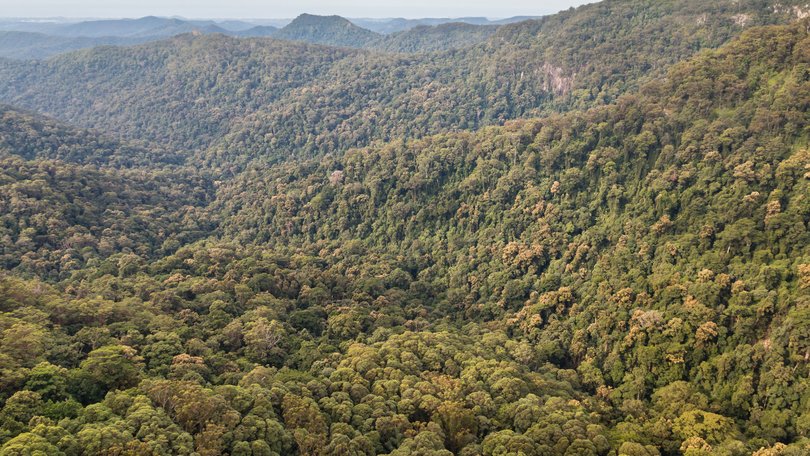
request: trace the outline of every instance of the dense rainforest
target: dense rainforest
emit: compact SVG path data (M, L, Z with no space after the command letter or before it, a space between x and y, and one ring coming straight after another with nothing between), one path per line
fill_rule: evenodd
M40 61L0 61L0 129L0 456L34 455L433 456L797 456L810 454L810 20L799 2L609 0L518 24L478 28L483 43L415 54L216 35L186 35L140 46L96 48ZM467 26L452 24L390 35L421 49L433 42L457 42ZM335 18L342 41L357 30Z
M240 171L248 162L262 158L274 162L292 157L312 157L389 140L502 124L505 120L614 102L620 94L637 89L643 80L662 76L668 66L707 48L720 46L749 26L790 21L804 14L799 0L773 2L754 0L707 2L700 0L655 1L643 0L608 0L537 20L502 26L484 43L459 50L419 54L397 54L295 43L267 38L240 39L217 35L182 35L170 40L130 48L102 47L33 62L0 60L0 100L128 140L149 141L191 154L226 174Z

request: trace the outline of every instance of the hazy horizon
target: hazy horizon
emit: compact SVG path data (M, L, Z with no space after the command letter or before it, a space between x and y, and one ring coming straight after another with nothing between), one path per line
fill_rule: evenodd
M361 19L486 17L496 19L518 16L536 16L552 14L568 8L593 2L581 0L546 0L538 2L523 0L504 0L493 7L492 2L478 1L463 2L458 0L432 1L425 0L411 1L396 0L380 4L369 0L354 0L338 2L327 2L323 0L303 0L291 5L280 2L265 2L254 0L233 0L228 2L202 0L194 4L181 0L147 0L133 1L73 0L69 1L47 0L31 0L24 3L0 0L3 10L2 19L26 20L74 20L133 19L149 16L174 17L192 20L245 20L290 19L305 13L320 15L336 15Z

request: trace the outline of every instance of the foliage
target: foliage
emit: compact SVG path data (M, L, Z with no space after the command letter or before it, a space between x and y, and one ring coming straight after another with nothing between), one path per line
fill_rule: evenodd
M16 64L16 84L30 84L31 103L86 123L109 123L112 134L160 142L183 158L160 161L160 147L118 141L5 107L0 138L0 245L5 272L0 275L0 454L333 455L760 455L799 455L810 451L810 130L810 22L750 28L728 43L667 68L671 62L727 41L740 26L728 15L751 10L750 22L780 22L797 10L758 3L637 2L626 0L595 4L545 19L500 28L486 46L467 50L407 57L261 40L241 41L215 37L184 37L140 48L95 50L38 64ZM583 99L574 87L551 98L530 81L516 90L535 100L501 113L505 119L565 105L566 112L468 131L443 131L482 126L463 124L466 86L442 99L455 80L387 65L407 61L410 70L426 63L458 75L483 61L542 65L538 52L585 60L564 63L582 69L575 83L593 89ZM446 85L434 99L403 108L395 91L367 82L377 76L407 91L415 79ZM263 140L301 156L265 160ZM458 116L425 129L413 112ZM484 68L466 75L472 88L494 82ZM327 75L340 76L314 93L307 83ZM120 89L129 78L138 81L102 104L92 99ZM91 79L99 91L67 103ZM300 96L279 118L268 105L290 101ZM370 135L354 128L352 114L363 125L381 129ZM447 59L489 55L450 68ZM500 54L499 40L523 52ZM389 114L365 118L374 103ZM642 43L640 32L664 30ZM571 46L543 51L540 42ZM456 100L439 110L429 103ZM570 36L587 25L594 33Z
M757 0L707 2L700 0L624 0L600 2L538 20L503 26L488 41L472 47L446 52L405 55L307 45L263 38L241 40L221 35L184 35L165 41L129 48L103 47L64 55L40 62L0 61L0 100L129 139L143 140L191 155L222 170L225 176L260 157L275 161L296 157L318 156L383 141L500 124L509 119L615 102L619 95L637 89L643 80L662 76L669 66L706 48L718 47L749 26L796 20L795 6L803 8L803 0L772 2Z

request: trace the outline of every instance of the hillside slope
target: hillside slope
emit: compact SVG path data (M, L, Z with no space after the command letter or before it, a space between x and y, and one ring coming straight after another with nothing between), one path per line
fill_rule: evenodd
M694 0L658 2L615 0L582 7L540 20L504 26L484 44L455 52L402 56L301 45L260 39L238 40L221 36L186 36L129 49L99 49L34 63L0 62L0 99L83 126L100 128L124 137L150 140L178 149L203 151L202 159L214 165L242 164L257 157L280 158L321 154L400 137L414 137L456 129L472 129L530 115L609 103L644 80L662 75L668 66L703 49L719 46L748 26L766 23L781 23L796 20L798 10L788 7L796 2L761 2L757 0L706 2Z
M317 159L266 163L254 161L237 177L213 183L190 171L115 170L13 157L1 158L0 193L3 262L15 271L0 278L0 454L133 454L531 456L805 455L810 448L810 130L810 19L789 25L752 28L716 50L703 52L607 105L480 129L383 142L341 153L324 146ZM74 132L56 134L23 116L11 138L28 138L48 157L54 144L72 144ZM229 66L201 51L192 66ZM314 125L313 111L298 106L289 111ZM264 70L259 65L229 69L235 74ZM190 243L210 232L209 219L220 223L215 235ZM218 80L195 88L202 98ZM288 51L319 49L285 43Z
M706 454L742 454L741 439L750 451L777 440L786 442L808 438L806 392L810 294L810 130L810 39L807 21L791 27L754 29L726 47L674 67L666 80L646 85L639 94L620 98L617 105L469 133L451 134L359 150L337 157L247 173L218 194L226 238L317 255L334 274L385 280L403 270L433 315L492 322L492 326L533 344L536 356L577 372L584 387L615 407L616 439L657 447L669 455L694 445L712 449ZM672 421L685 423L710 416L723 425L710 437L697 431L665 425ZM656 401L681 389L693 391L697 398L676 412ZM347 306L363 315L360 302Z
M214 225L202 210L213 191L205 180L189 172L156 172L147 174L130 171L99 170L95 168L45 160L27 161L0 154L0 263L3 268L24 275L50 280L66 279L75 271L101 259L126 253L137 255L136 261L163 255L173 251L180 246L210 235Z
M129 48L99 48L56 57L42 62L4 62L4 88L9 91L22 90L12 97L19 105L70 122L116 134L131 139L147 139L178 149L192 149L206 146L226 132L230 124L245 115L273 102L328 70L331 64L346 57L348 51L313 47L308 45L263 39L243 40L222 36L203 36L183 35L170 40ZM49 96L43 90L55 90Z
M5 105L0 105L0 153L17 155L27 160L40 159L57 160L74 163L119 168L140 166L155 169L161 166L182 164L183 157L170 152L149 149L142 147L117 141L91 131L73 128L50 119Z
M234 36L245 37L270 37L277 33L279 29L277 27L261 25L242 30L231 32Z
M498 27L493 25L474 25L462 23L448 23L435 26L419 26L387 36L372 45L373 48L389 52L420 52L443 51L468 47L484 42L496 32Z
M182 245L210 235L214 226L203 210L213 197L213 186L210 181L196 172L180 168L181 160L179 156L115 141L90 131L75 129L42 117L0 105L0 244L0 262L4 269L48 279L63 279L92 261L118 254L136 252L146 258L165 254Z

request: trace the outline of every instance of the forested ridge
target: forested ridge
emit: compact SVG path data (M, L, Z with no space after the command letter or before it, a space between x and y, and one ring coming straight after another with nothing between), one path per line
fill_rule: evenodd
M588 5L540 20L502 26L487 42L465 49L423 54L394 54L292 43L267 38L239 39L216 35L183 35L170 40L128 48L107 47L73 53L38 62L0 61L0 100L80 125L131 139L146 140L190 154L196 152L205 163L228 170L260 157L276 161L291 157L305 157L367 145L372 142L501 124L510 119L613 102L620 94L636 89L641 80L662 76L668 66L706 48L717 47L750 26L796 20L802 1L765 2L755 0L708 2L689 0L653 2L645 0L614 0Z
M3 57L24 59L29 58L45 57L65 52L102 45L131 45L146 41L135 38L107 38L67 37L53 36L40 33L19 31L0 31L0 53Z
M390 52L424 52L461 49L483 42L496 33L498 25L477 25L464 23L452 22L433 26L418 26L408 30L395 33L373 43L370 47Z
M36 63L0 61L0 99L53 116L0 106L0 450L0 455L233 455L738 456L789 456L810 454L810 25L801 8L770 2L651 2L612 0L497 29L485 46L459 51L406 55L258 39L190 35L134 48L95 49ZM548 64L576 73L564 88ZM464 109L481 110L481 119L472 122ZM534 66L547 74L517 75Z
M173 151L162 150L132 143L122 142L90 130L73 128L42 116L5 105L0 105L0 152L19 156L27 160L48 159L81 164L89 164L101 167L123 168L142 167L155 168L182 164L185 158Z

